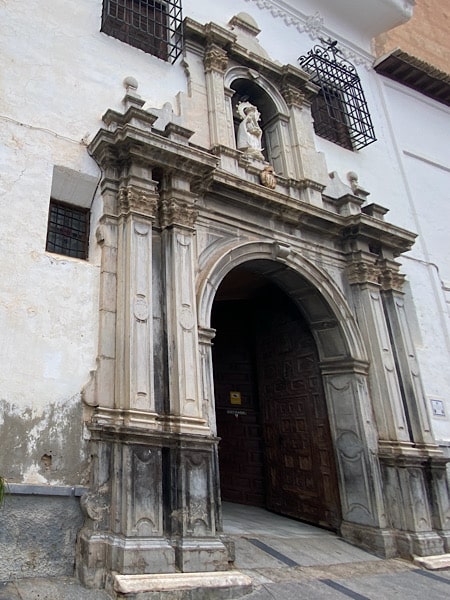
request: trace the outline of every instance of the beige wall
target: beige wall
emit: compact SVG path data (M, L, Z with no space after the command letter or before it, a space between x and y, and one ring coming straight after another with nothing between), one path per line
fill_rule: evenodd
M444 72L450 73L450 2L446 0L416 0L416 4L413 17L409 22L377 37L374 42L375 54L380 56L398 47L402 50L414 56L431 64Z

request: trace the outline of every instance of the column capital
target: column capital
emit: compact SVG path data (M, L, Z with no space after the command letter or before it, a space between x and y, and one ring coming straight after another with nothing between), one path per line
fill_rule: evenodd
M120 214L137 213L144 215L153 219L156 215L158 204L158 193L133 186L128 185L120 188L118 194L118 209Z
M352 253L347 266L347 274L350 285L361 284L370 284L379 286L380 269L377 263L377 258L367 253L358 252Z
M228 57L226 52L222 48L215 44L210 44L207 48L205 52L204 61L205 71L216 71L223 74L226 70L228 65Z
M280 90L282 95L289 107L300 108L304 105L306 95L297 88L293 86L288 84L284 84Z
M160 213L160 219L161 227L165 228L176 225L186 228L193 229L199 212L196 210L193 202L179 198L175 198L163 198L161 202Z
M380 273L379 280L383 291L393 291L402 293L404 284L406 277L404 274L400 273L400 265L394 261L389 259L379 259L378 262Z

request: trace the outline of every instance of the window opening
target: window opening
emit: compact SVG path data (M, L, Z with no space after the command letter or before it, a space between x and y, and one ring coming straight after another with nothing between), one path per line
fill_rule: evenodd
M89 210L59 202L51 198L50 203L47 235L46 248L47 251L65 255L76 258L87 259L88 255Z
M104 0L103 4L102 23L101 31L126 43L173 64L181 53L182 47L182 15L181 0L167 0L160 2L153 0Z
M373 126L367 104L359 77L354 66L348 61L341 57L336 41L322 40L323 46L317 45L305 55L299 58L300 67L311 75L311 81L319 87L319 92L313 101L311 109L314 120L314 127L316 134L348 149L357 150L363 148L376 140Z

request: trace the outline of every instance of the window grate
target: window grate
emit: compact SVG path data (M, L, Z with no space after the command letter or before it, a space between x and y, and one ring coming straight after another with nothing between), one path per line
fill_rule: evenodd
M47 235L46 249L47 251L87 260L88 250L89 209L87 209L65 204L51 199L50 204Z
M174 63L182 51L182 15L181 0L166 0L162 2L157 2L153 0L104 0L103 4L102 23L101 31L134 47L138 48L163 60Z
M366 101L359 77L354 66L340 56L335 42L328 41L326 47L317 45L304 56L299 58L299 63L303 70L311 75L311 81L319 87L319 92L313 101L311 107L314 120L314 128L318 135L349 149L358 150L376 141L374 130Z

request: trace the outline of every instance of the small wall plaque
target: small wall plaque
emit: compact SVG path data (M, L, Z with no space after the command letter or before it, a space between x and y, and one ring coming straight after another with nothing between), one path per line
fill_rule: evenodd
M431 399L431 403L433 415L443 417L447 416L445 414L444 403L442 400L436 399Z

